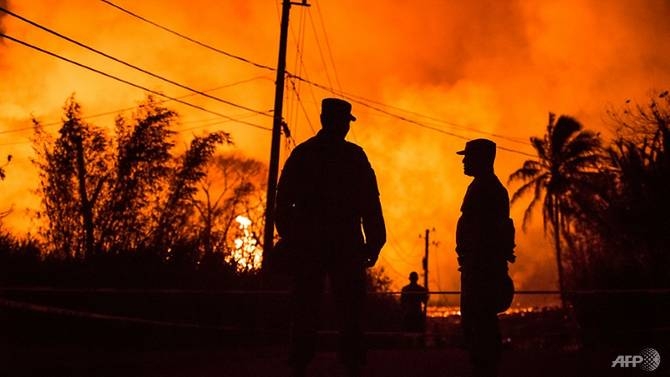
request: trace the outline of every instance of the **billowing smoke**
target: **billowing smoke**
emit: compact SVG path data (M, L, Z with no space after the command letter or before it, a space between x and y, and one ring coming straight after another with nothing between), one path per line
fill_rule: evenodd
M343 0L331 1L313 0L311 8L292 7L288 69L313 81L380 102L383 109L446 132L439 133L354 103L355 121L350 139L364 147L377 174L391 238L381 260L397 287L405 283L410 270L421 271L424 229L436 229L430 237L440 243L430 251L431 289L458 289L453 235L461 201L469 181L456 154L468 138L491 137L502 147L532 154L527 138L544 133L548 111L575 116L589 128L606 132L603 122L606 107L619 105L629 98L644 101L650 91L670 86L670 51L666 46L670 36L670 4L667 0L577 1L423 1L403 2ZM11 3L15 12L111 54L204 91L248 79L243 83L211 92L218 96L262 111L272 108L274 74L194 45L133 18L101 2L36 0ZM58 120L64 99L75 91L88 114L132 107L145 93L4 40L0 60L0 131L27 127L31 113L46 122ZM117 0L117 4L197 39L262 64L275 66L278 38L279 2L209 1L136 2ZM511 270L521 289L555 288L556 270L550 243L543 237L539 212L528 233L518 232L518 261ZM177 97L189 93L98 57L12 18L12 35L116 75ZM28 206L25 192L35 187L29 178L12 179L12 169L30 158L29 133L0 133L1 152L14 154L16 165L7 169L8 177L2 184L6 203L0 210L15 202L16 223L27 217L20 209ZM318 102L330 92L294 82L303 104L298 103L290 83L284 115L299 143L318 129ZM208 127L230 131L241 151L267 162L270 133L231 122ZM528 156L500 150L495 169L503 182ZM174 104L183 117L183 129L191 129L214 116ZM242 110L190 96L188 101L230 115L248 117ZM519 225L527 201L513 207L513 217ZM254 116L245 120L269 127L270 118ZM111 124L111 117L95 119L96 124ZM180 133L183 139L208 128ZM9 21L0 14L0 29ZM441 123L418 114L446 121Z

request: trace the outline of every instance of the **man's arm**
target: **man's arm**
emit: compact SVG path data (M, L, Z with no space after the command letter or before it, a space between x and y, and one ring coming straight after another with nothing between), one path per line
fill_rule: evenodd
M363 185L362 210L362 224L365 235L366 243L366 256L368 259L366 264L369 268L375 264L381 250L386 241L386 231L375 173L365 157L365 172Z
M277 187L275 222L278 233L284 239L290 239L292 235L293 222L295 221L295 210L297 175L297 159L293 152L286 161L279 179Z

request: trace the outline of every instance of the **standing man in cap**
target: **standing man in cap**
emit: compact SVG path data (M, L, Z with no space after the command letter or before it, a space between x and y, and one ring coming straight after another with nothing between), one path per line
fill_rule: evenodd
M467 189L461 208L461 215L457 223L456 238L456 250L461 273L461 317L466 343L470 356L474 376L496 376L501 352L501 338L497 314L507 309L510 305L513 293L513 286L508 274L507 262L514 262L514 230L509 214L509 199L508 192L494 173L494 163L496 151L496 143L486 139L476 139L467 142L464 150L456 153L463 156L464 174L475 178Z
M351 104L341 99L327 98L322 100L321 119L322 129L313 137L296 147L286 161L278 184L276 226L282 242L293 255L294 261L292 268L294 277L290 360L295 376L302 376L315 353L318 314L325 277L328 277L336 308L340 334L339 359L345 366L350 376L359 376L365 360L365 350L363 344L362 313L365 297L366 269L374 265L386 240L386 234L375 174L362 148L345 140L351 121L357 120L351 113Z

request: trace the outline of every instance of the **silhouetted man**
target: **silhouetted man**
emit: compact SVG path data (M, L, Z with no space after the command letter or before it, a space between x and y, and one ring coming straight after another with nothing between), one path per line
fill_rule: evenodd
M304 375L306 367L314 355L319 305L326 275L328 276L336 307L340 334L339 357L351 376L358 376L365 360L361 319L365 296L366 268L374 265L387 238L375 174L362 148L345 140L351 122L356 119L351 113L351 104L339 99L327 98L322 101L321 118L322 129L316 135L295 148L285 163L278 185L277 200L277 228L282 241L295 257L293 298L292 341L290 359L295 375Z
M513 247L513 226L509 217L509 201L508 192L494 173L494 163L496 151L495 143L486 139L476 139L466 143L465 150L456 153L463 155L464 175L475 177L466 192L461 208L462 214L458 221L456 235L456 248L461 274L461 305L462 325L475 376L496 376L501 350L501 339L497 314L509 307L513 290L508 274L507 261L514 262ZM512 231L510 244L510 225Z
M428 296L426 288L418 284L418 273L414 271L410 273L409 278L410 283L402 288L401 293L401 306L403 313L403 331L421 333L425 332L425 325L426 321L424 308L428 300Z

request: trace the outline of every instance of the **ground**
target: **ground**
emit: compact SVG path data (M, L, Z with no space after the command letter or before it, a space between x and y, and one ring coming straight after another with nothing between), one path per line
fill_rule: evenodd
M97 350L65 348L15 349L2 355L10 356L12 360L4 360L0 376L69 377L81 376L122 377L141 376L152 377L236 377L289 376L290 372L285 362L285 352L282 348L270 347L227 349L155 350L150 351ZM556 376L661 376L666 371L644 372L635 368L611 368L611 362L617 356L611 352L578 351L562 352L506 350L499 375L515 377ZM466 353L459 348L448 347L441 349L396 349L372 350L369 354L368 363L363 376L369 377L421 377L470 376ZM309 376L334 377L343 375L334 352L321 352L309 368Z

